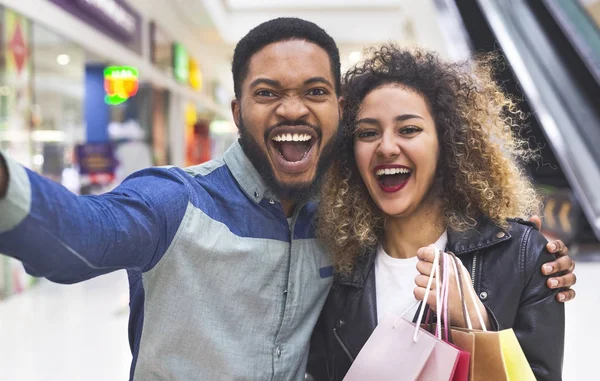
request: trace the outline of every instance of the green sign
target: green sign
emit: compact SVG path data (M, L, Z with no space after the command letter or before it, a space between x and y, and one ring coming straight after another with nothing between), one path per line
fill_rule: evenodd
M176 42L173 46L173 53L174 61L173 65L174 71L174 76L177 81L187 84L189 80L189 56L187 52L183 46Z

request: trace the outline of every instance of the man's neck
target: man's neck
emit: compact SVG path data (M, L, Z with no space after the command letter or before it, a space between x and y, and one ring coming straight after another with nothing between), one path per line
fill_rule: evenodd
M281 204L285 214L287 218L293 217L292 216L296 206L296 202L291 201L287 200L281 200Z

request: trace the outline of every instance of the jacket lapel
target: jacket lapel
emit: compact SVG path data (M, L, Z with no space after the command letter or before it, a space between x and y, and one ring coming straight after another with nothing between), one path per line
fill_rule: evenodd
M467 254L490 247L509 240L511 237L509 231L500 227L487 218L480 218L477 222L476 227L463 232L458 232L448 229L448 239L447 250L452 252L458 256Z
M354 360L366 342L377 325L376 285L375 280L374 261L375 253L374 251L361 257L358 263L350 273L340 276L336 281L343 289L342 293L346 294L345 305L341 310L342 312L336 321L336 333L341 345L352 361Z

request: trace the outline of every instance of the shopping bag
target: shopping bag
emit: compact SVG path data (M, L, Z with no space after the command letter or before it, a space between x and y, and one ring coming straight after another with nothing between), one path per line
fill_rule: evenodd
M470 352L472 356L471 358L470 381L536 381L535 376L524 354L512 329L507 329L497 332L471 330L460 328L452 328L452 336L454 344L463 349Z
M437 340L434 336L427 333L420 334L417 342L413 341L414 325L402 318L393 315L389 315L382 319L354 361L343 381L363 381L367 380L390 381L417 381L426 364L432 355Z
M488 332L477 304L475 304L475 310L483 330L473 330L466 306L466 295L463 284L466 270L461 266L459 260L452 254L456 269L463 269L455 272L459 278L459 294L463 303L463 311L468 327L464 328L451 327L449 333L455 345L471 354L470 381L536 381L535 376L529 364L513 330L507 329L496 332ZM473 290L468 288L473 301L477 299Z
M441 287L436 287L437 303L441 318L437 326L441 328L437 330L439 334L438 337L450 344L459 351L457 362L451 381L469 381L469 377L471 358L471 353L453 344L450 334L450 321L448 312L449 304L448 304L450 285L450 274L449 269L453 266L455 275L457 271L453 256L447 253L442 253L440 257L440 270L438 278L441 280ZM463 308L463 313L466 318L466 310Z
M390 314L384 317L373 332L354 361L343 381L364 381L368 380L385 381L448 381L452 379L459 355L459 350L453 346L441 340L420 327L420 324L411 323L400 316ZM434 269L430 276L424 300L427 300L439 259L439 253L435 252ZM420 308L418 322L422 320L425 308Z

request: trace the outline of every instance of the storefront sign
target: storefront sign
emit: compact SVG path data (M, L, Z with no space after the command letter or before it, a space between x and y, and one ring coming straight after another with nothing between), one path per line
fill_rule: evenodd
M173 47L174 41L156 22L152 21L150 24L150 55L152 63L157 67L170 75L172 74L174 61L173 56L174 51Z
M105 34L136 51L141 53L141 19L140 15L122 0L49 0L53 3Z
M139 86L139 73L136 68L129 66L112 66L106 68L104 71L104 84L106 92L105 102L110 105L117 105L122 103L137 93Z
M78 5L88 13L96 16L98 20L102 20L107 26L122 34L126 37L131 37L136 33L137 24L135 15L115 0L77 0Z
M32 76L33 67L31 57L31 24L29 20L13 11L5 8L0 15L0 32L2 47L1 55L2 65L2 82L0 88L0 134L6 138L6 133L15 138L8 139L6 148L13 152L14 158L26 165L31 165L31 141L28 137L31 130L32 115L31 117L33 85Z
M114 154L113 148L110 143L88 143L86 144L81 144L76 146L76 155L80 170L80 175L90 177L91 183L109 183L114 179L116 166L116 160Z
M191 58L190 57L189 68L189 83L193 90L202 91L203 81L203 77L198 62Z
M173 46L173 52L174 64L173 62L174 75L177 81L181 83L187 84L189 80L189 74L190 70L189 63L189 56L186 50L182 44L176 43Z

